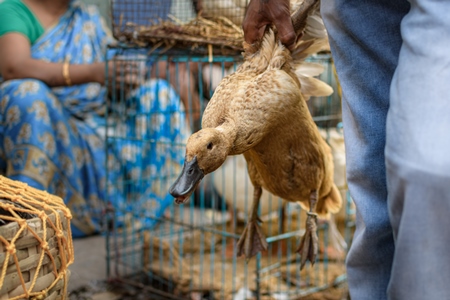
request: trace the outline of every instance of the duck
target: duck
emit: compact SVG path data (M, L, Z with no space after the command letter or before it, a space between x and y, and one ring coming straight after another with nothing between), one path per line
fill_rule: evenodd
M247 170L253 186L253 199L247 224L237 244L237 256L244 256L247 260L269 247L259 223L258 209L263 189L289 202L297 202L307 213L305 231L297 251L300 255L300 269L303 269L307 261L314 265L318 252L317 217L327 218L340 210L342 199L338 189L333 181L334 167L331 149L321 135L308 109L304 95L309 96L315 88L313 79L302 85L306 68L317 73L316 66L310 65L304 60L322 46L326 35L325 29L319 30L316 16L320 16L318 10L318 0L306 0L298 5L291 16L294 27L300 37L292 53L279 41L275 27L268 27L260 41L251 45L244 42L244 61L234 73L225 77L216 89L204 112L202 119L202 129L192 134L186 144L185 160L181 173L169 190L177 204L185 204L204 176L220 168L230 155L243 155L247 163ZM327 85L322 82L319 86ZM328 89L323 93L330 93Z

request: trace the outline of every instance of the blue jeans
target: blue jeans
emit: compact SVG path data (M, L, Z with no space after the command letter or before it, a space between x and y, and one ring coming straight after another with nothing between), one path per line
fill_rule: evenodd
M347 155L347 173L350 191L357 208L357 223L355 235L347 259L347 267L350 293L353 300L368 299L380 300L385 299L450 299L450 152L450 94L447 90L450 80L450 2L418 0L405 1L371 0L366 1L348 0L322 0L321 10L329 35L332 52L343 93L343 117Z

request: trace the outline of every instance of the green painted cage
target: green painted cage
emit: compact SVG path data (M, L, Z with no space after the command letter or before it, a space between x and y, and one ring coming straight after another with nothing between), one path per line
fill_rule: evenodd
M310 61L322 64L324 68L321 78L335 89L333 96L309 99L308 105L319 129L332 148L335 165L335 182L341 191L344 201L343 209L330 220L319 220L320 256L314 266L308 265L300 272L300 257L295 252L303 232L306 213L296 204L288 204L264 191L260 209L263 230L269 244L269 249L248 261L236 255L236 244L244 228L251 205L252 186L247 175L245 160L242 155L229 157L222 167L205 178L187 204L177 206L167 191L181 171L187 137L200 128L201 115L221 79L236 70L242 60L241 55L213 56L171 52L149 52L148 48L115 47L116 55L108 65L114 75L108 82L108 88L114 93L108 106L107 142L115 154L108 155L107 164L109 176L115 177L115 185L108 187L112 196L106 222L108 277L118 285L125 286L146 299L298 299L307 295L326 290L346 281L344 261L354 224L354 208L347 191L345 175L345 152L341 119L339 88L330 55L325 53L310 57ZM136 79L132 85L119 78L126 65L132 65Z

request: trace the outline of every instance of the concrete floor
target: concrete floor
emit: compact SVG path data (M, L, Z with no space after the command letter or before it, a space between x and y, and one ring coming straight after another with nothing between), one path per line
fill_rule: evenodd
M96 281L105 280L106 278L106 253L105 238L102 236L93 236L85 238L73 240L75 257L74 262L69 268L71 272L71 276L69 282L69 292L78 289L83 286L95 283Z

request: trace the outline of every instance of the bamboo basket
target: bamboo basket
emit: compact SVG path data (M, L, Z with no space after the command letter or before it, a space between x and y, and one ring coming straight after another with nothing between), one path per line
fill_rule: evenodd
M74 257L70 223L72 217L70 211L64 204L62 199L46 192L35 189L22 182L16 181L0 176L0 300L9 299L53 300L66 299L68 282L70 274L68 267L73 261Z

